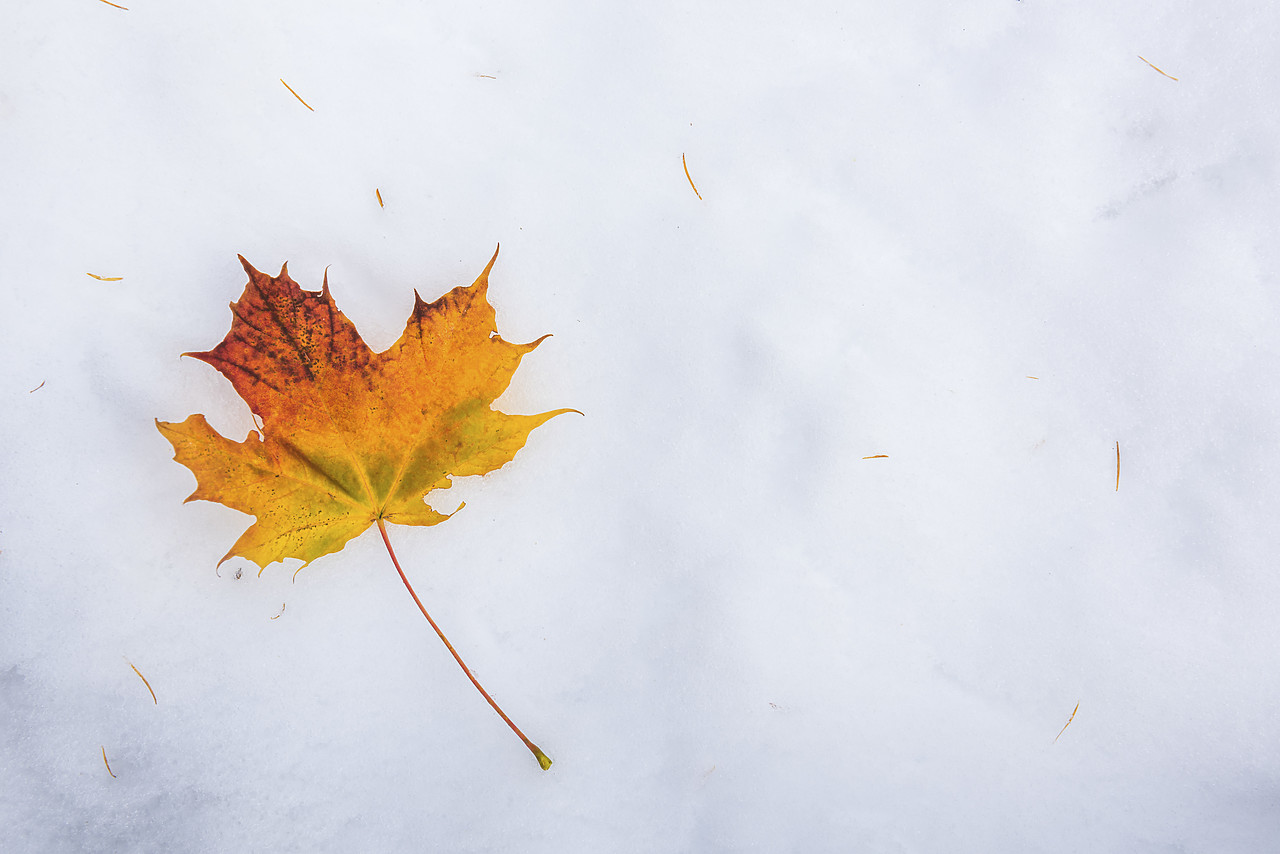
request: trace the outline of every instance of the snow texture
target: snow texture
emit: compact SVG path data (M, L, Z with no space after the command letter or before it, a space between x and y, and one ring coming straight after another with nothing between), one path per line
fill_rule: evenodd
M0 46L0 842L4 852L1263 852L1280 839L1280 643L1278 363L1280 8L1271 3L1113 2L465 3L142 0L9 3ZM552 331L499 404L508 412L580 409L539 429L512 465L449 491L438 508L468 507L440 527L390 531L417 589L487 688L557 764L545 774L467 682L406 595L374 530L304 570L216 562L250 520L217 504L181 502L195 484L152 423L200 412L237 440L253 426L246 408L213 369L178 354L216 345L245 282L236 254L318 290L325 268L337 302L377 350L399 335L417 288L427 300L476 276L500 241L490 294L505 338L523 342Z

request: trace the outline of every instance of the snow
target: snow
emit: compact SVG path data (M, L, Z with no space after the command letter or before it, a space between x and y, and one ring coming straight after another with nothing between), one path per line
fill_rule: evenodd
M1257 852L1280 836L1278 489L1277 168L1280 9L1264 2L674 3L186 2L57 0L11 6L0 40L0 396L0 850L20 852L457 851ZM545 774L467 682L406 595L374 530L306 569L217 561L250 520L217 504L181 502L195 484L152 423L200 412L236 439L253 427L245 407L212 368L177 354L217 344L245 280L235 254L317 290L326 269L336 301L377 350L397 337L413 301L471 281L501 242L490 290L504 338L523 342L552 331L499 403L506 412L582 409L540 427L514 462L433 502L459 516L433 529L391 528L402 564L479 679L556 764Z

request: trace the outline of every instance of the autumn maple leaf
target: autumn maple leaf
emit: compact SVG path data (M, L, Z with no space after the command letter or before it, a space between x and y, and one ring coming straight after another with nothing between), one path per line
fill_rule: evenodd
M287 264L275 278L260 272L240 257L250 279L241 298L230 306L235 317L226 338L211 351L185 354L209 363L228 379L263 425L239 443L219 435L199 413L180 423L155 422L175 450L175 459L196 474L197 488L187 500L211 500L257 517L222 560L239 555L262 567L291 557L307 562L341 549L350 540L376 524L405 586L470 679L546 768L551 761L521 733L478 683L413 591L392 549L384 524L435 525L449 518L424 503L427 493L450 486L452 477L487 474L512 460L535 427L570 408L533 415L511 415L492 409L493 402L506 389L523 356L549 336L518 346L497 335L495 313L485 297L497 251L473 285L456 288L429 305L416 295L413 313L401 338L383 353L373 353L331 298L326 277L322 292L303 291L287 274Z

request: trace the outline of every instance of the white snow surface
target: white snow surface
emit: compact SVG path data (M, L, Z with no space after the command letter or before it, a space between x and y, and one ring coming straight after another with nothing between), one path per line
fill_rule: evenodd
M1280 840L1279 305L1280 7L1268 2L811 2L487 3L147 0L8 3L0 51L0 844L5 852L1263 852ZM326 268L336 303L379 351L399 336L417 290L428 300L475 277L500 242L490 293L504 338L523 342L552 331L497 405L508 413L579 408L540 427L510 465L430 498L456 517L438 527L390 529L406 572L479 679L556 764L545 774L465 679L402 588L375 529L305 569L218 561L251 519L215 503L183 503L195 482L152 423L200 412L236 440L254 427L246 407L213 368L178 354L216 346L246 281L236 255L318 290Z

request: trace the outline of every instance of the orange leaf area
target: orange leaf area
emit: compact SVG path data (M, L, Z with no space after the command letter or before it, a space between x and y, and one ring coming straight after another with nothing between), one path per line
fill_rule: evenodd
M307 563L338 550L379 520L406 525L435 525L449 518L424 503L427 493L451 487L451 477L486 474L512 460L534 428L571 408L530 415L510 415L492 409L493 402L508 386L523 356L548 338L515 345L498 337L494 310L485 297L496 254L472 285L455 288L431 304L418 297L402 337L383 353L373 353L331 298L326 277L322 292L303 291L288 275L287 264L276 277L261 273L240 257L250 279L240 299L231 306L234 318L226 338L210 352L187 353L221 371L263 424L239 443L221 436L198 413L179 423L155 422L175 450L175 459L196 474L197 488L187 500L215 501L257 517L222 560L240 555L262 567L292 557Z

